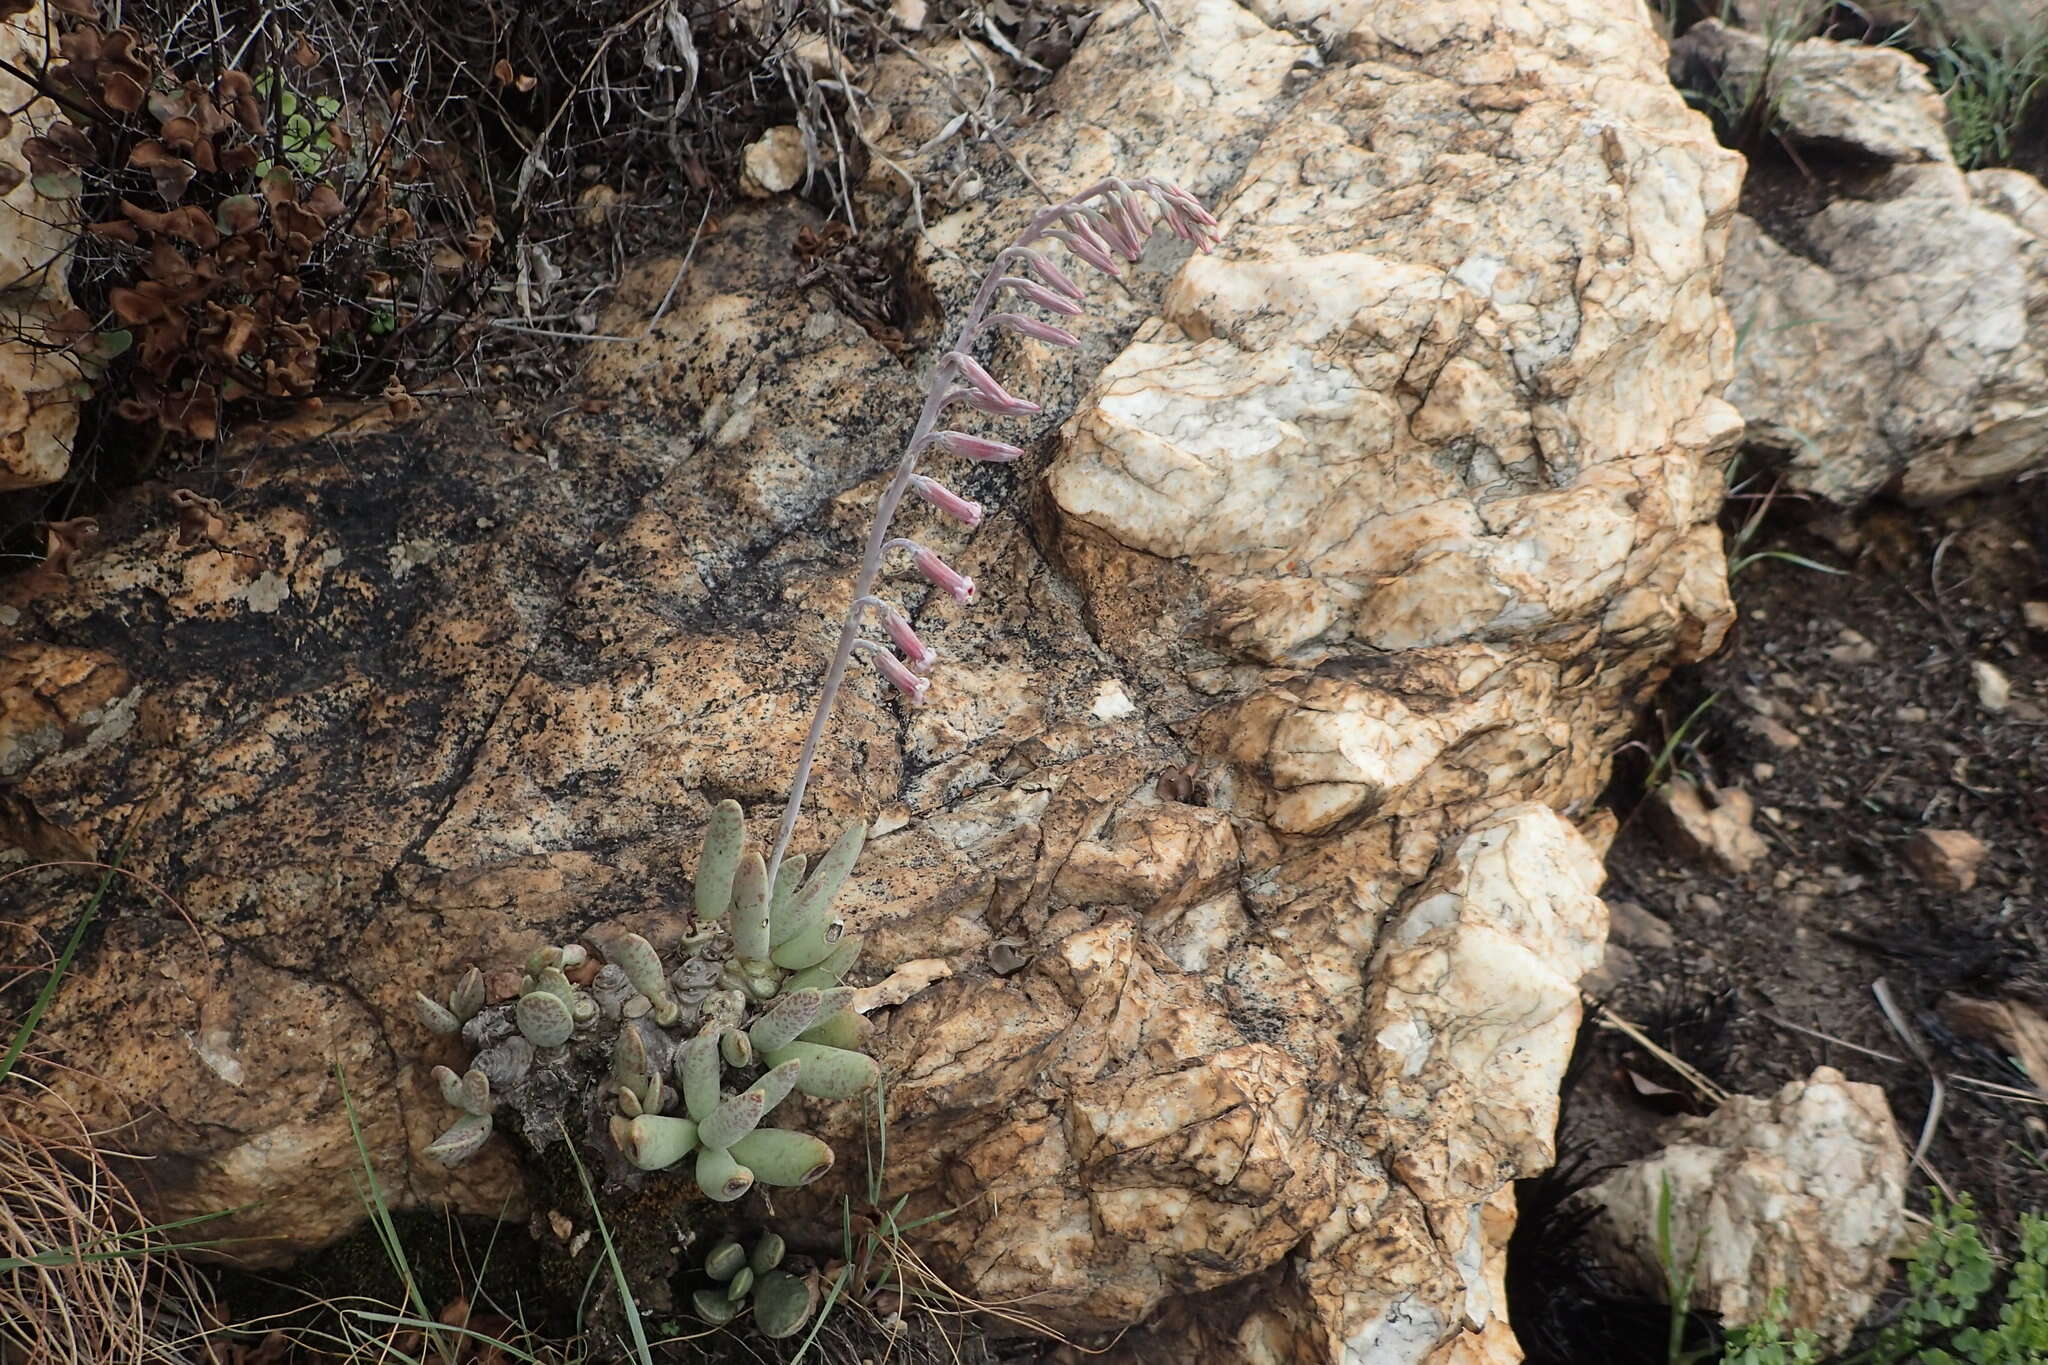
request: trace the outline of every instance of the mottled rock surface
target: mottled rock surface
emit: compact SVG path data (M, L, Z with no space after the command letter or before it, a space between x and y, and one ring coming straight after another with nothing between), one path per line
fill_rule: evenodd
M1816 38L1785 44L1709 19L1687 30L1672 46L1671 72L1680 88L1713 91L1718 102L1739 112L1761 101L1773 135L1821 153L1889 163L1953 161L1946 130L1947 109L1925 66L1904 50Z
M1792 484L1841 503L1855 503L1890 485L1912 501L1934 503L2036 468L2048 447L2048 194L2035 179L2015 170L1960 171L1948 164L1899 167L1807 218L1798 236L1781 242L1748 218L1739 218L1730 242L1726 286L1730 310L1746 331L1738 375L1728 394L1749 419L1751 439L1785 451Z
M1636 703L1672 666L1716 646L1732 616L1714 515L1737 416L1721 399L1734 333L1713 295L1739 168L1663 79L1663 45L1631 3L1361 0L1327 16L1336 63L1228 0L1164 0L1173 45L1140 4L1108 6L1008 149L1042 181L1075 187L1112 168L1173 176L1220 209L1231 235L1216 256L1093 287L1089 341L1078 354L1000 347L993 368L1070 422L1021 431L1032 458L954 479L993 513L976 534L905 519L982 585L973 610L890 583L945 658L930 707L906 713L865 676L840 700L797 846L860 814L879 828L845 901L876 965L934 959L930 986L883 1015L892 1191L909 1194L925 1257L980 1299L1032 1295L1028 1311L1068 1333L1125 1329L1114 1358L1400 1363L1514 1359L1499 1286L1514 1180L1549 1163L1558 1083L1605 930L1597 853L1580 831ZM35 649L2 657L11 821L29 850L128 855L198 926L143 894L125 896L43 1040L104 1082L79 1098L134 1125L168 1212L276 1200L239 1226L273 1234L278 1255L335 1237L357 1217L337 1053L391 1196L496 1211L516 1184L501 1143L451 1176L417 1159L443 1122L425 1075L446 1054L406 1006L412 990L610 920L673 937L703 817L724 796L766 816L779 804L870 509L912 411L938 323L1031 208L1005 159L986 158L987 193L914 242L898 332L871 335L791 251L811 212L784 199L723 214L650 339L597 352L587 384L603 409L562 414L533 454L513 454L462 412L415 431L258 460L226 495L219 528L188 538L159 489L132 497L67 580L0 593L0 617ZM606 330L635 335L675 277L673 262L647 262ZM5 917L62 925L70 883L48 880Z
M78 416L78 401L68 390L81 376L76 364L52 351L44 336L52 323L72 307L66 276L71 261L71 201L43 198L31 184L22 145L58 116L58 109L15 76L0 69L0 107L11 117L11 127L0 141L0 161L22 173L20 182L0 197L0 492L43 485L61 478L68 467ZM45 12L39 4L0 22L0 59L20 69L40 64L48 46Z
M1737 1324L1757 1320L1774 1288L1786 1290L1786 1324L1812 1328L1838 1349L1871 1308L1890 1277L1890 1253L1904 1226L1903 1203L1908 1156L1880 1087L1848 1081L1824 1066L1767 1098L1736 1096L1707 1118L1678 1120L1671 1143L1660 1153L1625 1167L1582 1196L1601 1208L1591 1232L1606 1261L1647 1295L1661 1295L1667 1282L1659 1254L1659 1206L1668 1181L1671 1197L1672 1246L1680 1265L1690 1265L1697 1280L1693 1304Z
M2033 177L2008 168L1963 172L1952 163L1942 101L1919 62L1902 51L1811 38L1774 53L1766 38L1709 21L1690 29L1673 48L1673 78L1697 88L1722 87L1739 107L1761 80L1767 87L1773 130L1826 172L1830 200L1819 208L1739 218L1729 245L1725 295L1743 337L1737 379L1727 394L1748 421L1750 440L1783 452L1791 486L1849 505L1889 487L1914 502L1938 502L2037 468L2048 451L2048 194Z

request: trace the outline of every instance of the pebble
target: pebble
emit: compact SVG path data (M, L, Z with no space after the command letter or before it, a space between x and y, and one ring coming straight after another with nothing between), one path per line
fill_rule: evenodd
M1987 661L1976 661L1971 665L1978 701L1988 711L2001 714L2011 706L2011 684L2003 671Z
M1618 900L1609 903L1610 940L1643 949L1668 950L1675 945L1675 933L1667 922L1635 902Z
M1827 651L1829 657L1837 663L1853 665L1874 662L1878 657L1878 650L1875 644L1861 633L1851 628L1843 628L1838 635L1839 643Z
M1967 831L1948 829L1924 829L1915 833L1904 846L1903 858L1923 883L1938 891L1957 894L1970 890L1977 883L1979 868L1990 850L1983 842Z

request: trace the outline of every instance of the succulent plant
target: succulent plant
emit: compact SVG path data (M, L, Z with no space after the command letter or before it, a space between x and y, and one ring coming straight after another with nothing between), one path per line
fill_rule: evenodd
M486 1006L483 973L471 967L443 1003L420 993L415 1007L429 1030L462 1036L479 1050L465 1073L435 1068L443 1098L462 1115L427 1151L450 1165L474 1155L494 1129L494 1114L514 1110L530 1143L544 1148L572 1113L589 1113L597 1134L634 1168L656 1172L689 1160L702 1193L721 1202L737 1199L755 1184L798 1187L820 1177L834 1162L830 1145L810 1135L760 1124L791 1092L843 1101L874 1085L878 1065L860 1050L867 1028L842 982L862 948L831 910L865 843L865 826L851 825L809 870L802 855L787 857L771 887L763 854L750 850L739 804L726 800L713 810L696 874L695 921L683 942L684 957L672 970L648 939L626 931L601 938L600 959L582 944L542 947L527 958L516 1000Z
M718 1243L706 1257L702 1270L713 1283L692 1292L691 1305L700 1318L713 1326L731 1323L750 1300L755 1330L770 1338L779 1339L793 1335L808 1321L819 1299L815 1276L800 1276L781 1269L786 1250L784 1239L772 1232L764 1232L749 1251L738 1239L728 1238Z

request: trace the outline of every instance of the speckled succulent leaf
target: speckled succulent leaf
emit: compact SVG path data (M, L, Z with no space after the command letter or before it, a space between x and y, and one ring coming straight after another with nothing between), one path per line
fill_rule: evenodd
M559 967L549 967L532 974L528 986L528 991L543 991L557 997L565 1007L573 1008L578 997L578 991Z
M422 1024L433 1033L445 1036L455 1034L460 1030L462 1021L448 1009L423 993L416 992L414 998L415 1009Z
M770 956L776 966L792 971L798 971L818 964L827 958L843 934L843 924L836 919L815 923L803 933L779 945Z
M645 1035L636 1024L627 1023L618 1034L613 1051L613 1076L626 1083L631 1078L643 1078L659 1070L649 1052Z
M746 839L744 813L736 801L728 799L714 807L707 826L696 874L694 897L695 913L700 921L714 921L725 917L730 906L734 877L744 851Z
M558 946L545 945L534 950L526 960L525 971L530 976L536 976L542 972L551 969L560 969L564 961L562 951Z
M460 1075L446 1065L436 1065L431 1074L437 1084L444 1103L451 1107L467 1110L463 1098Z
M748 1093L760 1093L764 1099L764 1113L771 1112L783 1101L795 1086L801 1063L795 1059L770 1069L754 1082L749 1088Z
M754 1177L751 1171L736 1160L727 1150L722 1148L699 1147L696 1164L696 1179L701 1191L714 1202L731 1202L742 1197L753 1184Z
M691 1299L693 1309L699 1319L712 1326L721 1326L731 1323L738 1315L740 1307L726 1298L722 1287L716 1288L701 1288L693 1291Z
M766 1053L783 1046L797 1038L817 1021L821 1013L822 994L815 990L800 990L785 995L750 1027L748 1036L756 1052Z
M669 995L669 990L659 954L645 938L635 933L624 933L612 942L608 949L608 958L623 970L634 989L651 1001L658 1003Z
M743 1265L727 1285L727 1297L736 1302L746 1296L754 1286L756 1276L751 1267Z
M478 1151L491 1134L493 1122L489 1116L465 1113L447 1130L425 1149L425 1154L438 1162L452 1166L467 1159Z
M625 1139L618 1144L629 1161L642 1170L660 1170L674 1165L699 1147L699 1126L690 1119L647 1114L643 1114L628 1121Z
M807 856L803 854L790 854L784 861L775 876L770 905L771 923L787 914L790 906L801 889L807 864Z
M567 1042L573 1033L574 1023L569 1007L557 996L543 990L536 990L522 996L515 1006L514 1019L519 1032L537 1047L558 1047Z
M847 827L817 863L809 878L793 900L787 912L771 927L772 945L779 946L829 919L833 902L854 868L866 839L866 825L856 821Z
M750 1264L749 1255L740 1242L732 1238L726 1238L715 1246L704 1261L704 1271L712 1280L726 1284L744 1267Z
M766 1094L760 1091L752 1089L723 1101L710 1116L699 1123L698 1141L706 1147L726 1148L757 1126L766 1112Z
M478 967L470 966L452 989L449 998L449 1010L457 1018L465 1023L479 1012L486 1000L487 992L484 976Z
M641 1116L646 1110L641 1101L637 1091L623 1084L617 1095L617 1106L620 1114L629 1119Z
M766 961L770 948L769 907L769 888L765 859L759 851L750 851L742 860L733 882L731 931L735 953L744 961Z
M761 1276L753 1295L755 1328L770 1339L782 1339L792 1336L801 1329L812 1314L817 1298L816 1285L807 1277L798 1277L777 1269Z
M786 1129L758 1128L737 1141L732 1149L735 1158L745 1163L761 1183L782 1187L799 1187L813 1182L832 1167L834 1156L830 1145L814 1136Z
M719 1043L720 1054L727 1064L737 1069L753 1065L754 1054L748 1035L737 1027L728 1027L721 1032Z
M490 1081L488 1075L480 1069L473 1067L461 1076L457 1089L460 1097L456 1106L473 1115L489 1115L494 1109Z
M860 1053L813 1043L796 1041L763 1057L770 1066L778 1066L792 1059L802 1062L796 1087L801 1093L815 1098L843 1100L859 1095L874 1085L879 1075L879 1066L872 1058Z
M685 1108L692 1118L702 1122L721 1104L719 1040L722 1031L715 1025L708 1025L678 1049L675 1061L675 1073L679 1082Z
M844 1010L815 1025L799 1037L802 1041L850 1051L862 1051L872 1030L870 1022L853 1010Z
M786 1241L772 1231L763 1233L756 1242L748 1258L748 1263L758 1277L780 1266L786 1253Z
M837 986L857 962L865 941L860 935L842 934L823 961L799 971L783 980L784 991L812 988L822 989Z

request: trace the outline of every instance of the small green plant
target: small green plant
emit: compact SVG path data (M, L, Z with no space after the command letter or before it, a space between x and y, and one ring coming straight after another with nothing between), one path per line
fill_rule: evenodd
M1794 1328L1788 1334L1783 1324L1786 1307L1786 1292L1780 1288L1771 1291L1762 1316L1754 1323L1735 1328L1728 1335L1721 1358L1722 1365L1814 1365L1822 1359L1822 1349L1818 1335L1807 1329Z
M538 1149L562 1133L592 1075L614 1110L602 1130L627 1162L643 1171L661 1171L693 1156L697 1186L713 1201L735 1201L756 1183L801 1187L832 1166L830 1145L807 1134L759 1125L792 1092L841 1101L864 1093L877 1081L878 1065L860 1050L867 1028L842 981L858 960L862 939L847 935L831 910L864 845L865 825L852 824L806 875L806 858L787 857L771 888L764 854L748 850L744 814L730 799L714 809L697 869L694 922L683 939L684 958L672 973L649 941L633 932L605 936L602 965L582 943L540 948L528 957L516 1000L487 1006L484 976L473 966L442 1001L419 993L414 1004L423 1023L436 1034L460 1034L479 1050L464 1073L439 1065L433 1072L444 1100L461 1115L427 1151L449 1165L468 1159L491 1136L501 1107L518 1113L526 1139ZM760 1073L734 1092L720 1084L727 1070ZM685 1039L670 1031L695 1026Z
M2034 1214L2021 1215L2019 1251L2005 1275L2002 1298L1993 1296L2000 1279L1997 1263L1978 1231L1975 1209L1967 1195L1951 1204L1935 1195L1929 1230L1908 1261L1905 1302L1871 1348L1849 1358L1845 1365L2030 1365L2048 1358L2048 1219Z
M1673 1211L1673 1190L1667 1174L1661 1178L1657 1214L1658 1258L1666 1278L1666 1301L1668 1305L1667 1359L1670 1365L1693 1365L1709 1356L1712 1351L1686 1346L1688 1330L1692 1323L1691 1300L1697 1286L1696 1269L1701 1247L1697 1244L1681 1268L1675 1246Z
M1949 111L1949 139L1957 163L1965 169L2010 164L2017 149L2014 138L2048 86L2048 23L2037 22L1992 37L1974 28L1964 28L1951 42L1932 53L1936 87L1942 91Z
M772 1232L763 1232L748 1249L737 1238L724 1238L707 1254L701 1270L711 1283L694 1291L690 1302L700 1319L715 1326L732 1323L742 1311L751 1308L753 1330L773 1340L793 1336L808 1321L819 1300L816 1277L796 1275L781 1268L787 1251L783 1238Z

